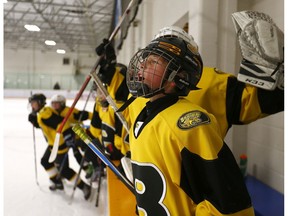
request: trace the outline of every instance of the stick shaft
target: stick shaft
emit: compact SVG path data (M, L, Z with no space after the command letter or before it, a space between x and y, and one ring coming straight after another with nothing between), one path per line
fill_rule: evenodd
M121 17L121 18L114 30L111 34L109 38L110 43L118 32L123 22L126 17L130 12L132 6L134 2L134 0L131 0L126 9Z
M134 195L134 187L132 183L127 179L127 177L122 174L114 164L105 154L102 150L92 143L92 139L88 135L83 129L80 125L76 124L72 129L89 147L111 170L125 185Z
M35 133L35 128L33 125L33 139L34 153L34 158L35 172L35 176L36 184L39 185L38 179L37 164L36 149Z
M110 106L112 107L115 113L123 125L123 126L129 134L129 127L127 122L122 114L123 113L117 112L118 108L115 102L111 97L106 89L102 84L101 80L99 78L96 73L92 73L91 75L97 86L101 92L105 97Z

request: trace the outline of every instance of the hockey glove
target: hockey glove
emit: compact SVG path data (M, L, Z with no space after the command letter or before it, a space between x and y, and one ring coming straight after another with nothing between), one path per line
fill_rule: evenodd
M102 59L99 64L100 64L99 74L98 75L102 82L105 83L109 85L111 81L115 71L116 63L116 56L115 51L113 47L110 43L108 39L103 39L103 41L95 50L98 56L104 55Z
M251 11L234 12L232 15L233 22L236 30L243 59L240 66L240 70L238 76L238 80L265 89L272 90L277 86L284 88L284 82L281 83L281 76L283 76L284 66L284 34L276 25L269 16L263 13Z
M73 128L70 128L68 129L63 132L63 136L66 144L68 146L66 147L70 147L74 148L75 146L75 134L72 129Z
M111 143L107 144L105 144L105 153L107 153L107 154L111 160L120 160L123 156L120 150L119 150Z
M104 55L104 58L100 63L101 68L103 65L105 69L106 66L107 67L112 64L113 65L115 66L116 62L116 56L114 48L111 44L108 39L103 39L103 41L95 50L98 56Z
M40 127L37 120L37 114L33 112L31 112L28 117L28 120L34 127L39 128L40 128Z

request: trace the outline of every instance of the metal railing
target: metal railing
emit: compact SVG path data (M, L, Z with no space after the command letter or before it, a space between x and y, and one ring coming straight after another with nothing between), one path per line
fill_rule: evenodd
M18 72L20 73L4 73L4 89L53 89L55 84L58 82L60 86L60 89L67 90L76 90L80 89L84 82L86 78L86 75L81 74L77 75L57 74L50 74L40 73L36 74L22 73ZM92 82L88 84L92 85Z

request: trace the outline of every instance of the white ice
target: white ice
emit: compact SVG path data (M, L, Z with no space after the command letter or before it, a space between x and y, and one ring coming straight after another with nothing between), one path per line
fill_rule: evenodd
M93 183L94 188L90 199L86 201L81 190L75 189L74 198L71 204L71 195L73 191L74 182L70 183L65 180L65 191L51 192L48 188L50 184L48 175L40 164L40 160L44 152L47 145L40 129L35 129L35 136L37 175L39 186L37 186L36 181L34 155L33 126L28 121L28 115L29 111L27 109L28 99L3 99L3 153L4 157L3 166L3 172L4 176L3 185L4 190L3 203L3 212L5 216L79 216L81 215L86 216L107 215L107 195L106 178L103 179L100 192L99 206L95 208L95 204L97 192L96 188L98 184ZM70 166L78 173L79 166L75 160L73 155L69 153ZM85 101L79 101L76 107L81 110L84 107ZM93 104L89 102L87 107L89 111L92 111ZM67 101L67 105L72 104L73 101ZM84 173L82 172L84 179Z

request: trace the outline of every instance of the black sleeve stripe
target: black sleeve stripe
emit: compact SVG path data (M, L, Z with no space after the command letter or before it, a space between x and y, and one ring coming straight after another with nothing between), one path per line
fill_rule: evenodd
M239 82L236 77L229 77L227 82L226 97L226 115L228 124L228 128L229 128L233 125L231 124L237 124L239 125L244 124L238 120L241 112L241 107L242 101L241 103L243 91L245 87L245 83Z
M129 92L128 88L126 84L126 80L124 79L118 88L115 94L115 98L117 101L121 101L125 102L127 100L129 93Z
M218 158L214 160L205 160L198 155L192 153L186 149L183 149L181 153L182 158L182 162L180 186L194 202L199 203L205 199L214 205L218 210L220 212L224 214L229 214L237 212L247 208L251 207L251 200L248 192L246 188L244 180L239 168L228 146L223 144L223 147L218 154Z
M77 120L84 121L88 119L89 117L89 113L86 111L79 111L78 113L74 113L74 119ZM80 118L81 116L81 120Z
M122 130L123 126L122 122L121 122L116 114L114 114L115 122L115 134L117 134L120 138L122 135Z
M52 113L52 115L47 119L42 119L42 121L45 125L50 127L56 130L58 125L62 122L64 118L54 113Z
M102 125L100 117L98 112L96 111L95 110L96 103L95 103L94 107L93 111L94 110L92 117L91 123L90 123L93 127L101 129L101 123Z

